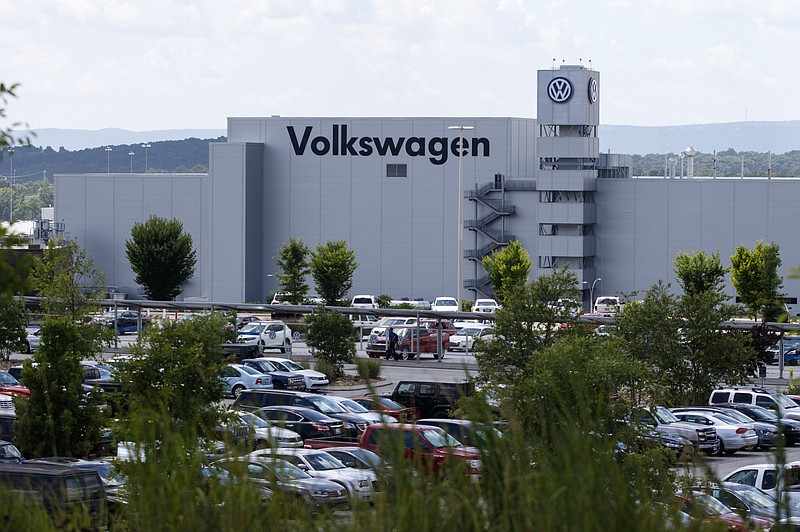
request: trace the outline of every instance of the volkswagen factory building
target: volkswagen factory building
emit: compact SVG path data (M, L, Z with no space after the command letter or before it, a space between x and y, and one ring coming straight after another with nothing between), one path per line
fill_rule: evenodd
M567 265L577 276L588 303L590 285L595 284L594 296L643 291L660 279L674 283L672 260L677 252L719 251L726 265L737 244L752 247L759 239L781 245L785 294L795 299L800 291L800 281L789 278L790 268L800 266L794 214L800 204L800 182L796 179L731 179L691 178L632 178L630 156L599 152L600 73L578 65L538 71L537 118L290 118L284 117L228 118L227 142L209 145L209 174L91 174L55 176L55 219L64 221L67 233L86 249L112 285L140 299L124 250L133 224L154 215L181 220L194 239L198 257L195 276L185 286L181 298L225 302L260 302L276 288L274 255L293 236L310 246L344 239L357 255L353 292L428 299L446 295L474 299L491 293L480 259L516 239L531 255L534 277ZM458 230L463 232L462 254L458 253ZM462 287L458 286L458 260L462 263Z

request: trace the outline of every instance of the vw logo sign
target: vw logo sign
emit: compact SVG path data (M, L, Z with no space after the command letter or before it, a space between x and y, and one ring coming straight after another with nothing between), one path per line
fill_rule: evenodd
M556 77L550 81L547 87L547 93L551 100L556 103L565 103L569 101L573 94L573 87L571 82L567 79L563 77Z
M270 340L275 340L276 336L275 331L269 331L268 336Z
M596 78L590 78L588 86L588 94L589 102L593 104L597 102L598 96L598 84Z

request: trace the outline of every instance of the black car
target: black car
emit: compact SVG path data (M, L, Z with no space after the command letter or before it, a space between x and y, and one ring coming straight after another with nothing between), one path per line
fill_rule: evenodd
M473 395L475 391L473 383L468 381L456 382L408 381L399 381L389 398L407 407L413 407L417 409L421 418L449 418L451 413L456 407L456 403L461 397Z
M320 412L309 408L288 406L265 407L254 411L252 413L276 426L297 432L303 439L316 438L339 438L345 435L343 423Z
M134 332L139 331L140 323L142 328L147 327L150 322L150 318L142 314L136 310L119 310L115 312L113 310L103 314L95 320L98 323L104 328L115 329L119 332Z
M779 420L774 411L757 405L741 403L726 403L718 405L739 411L751 418L755 421L772 424L777 426L780 420L780 427L784 436L786 445L794 445L800 442L800 421L784 417Z
M272 381L274 389L299 390L305 390L306 387L305 378L302 374L288 371L283 371L270 361L265 358L245 358L238 360L240 364L253 368L272 377ZM262 407L267 405L258 405Z

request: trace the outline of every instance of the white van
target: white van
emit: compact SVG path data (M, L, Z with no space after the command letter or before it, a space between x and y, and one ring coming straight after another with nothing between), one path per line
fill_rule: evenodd
M372 295L357 295L352 298L351 307L356 308L360 308L375 309L379 308L378 302L376 296Z

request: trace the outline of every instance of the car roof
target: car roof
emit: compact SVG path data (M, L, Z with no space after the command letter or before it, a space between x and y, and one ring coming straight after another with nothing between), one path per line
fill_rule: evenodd
M324 418L334 421L338 421L338 420L311 408L299 406L281 405L277 405L273 406L267 406L256 409L263 411L286 411L301 414L319 419Z

